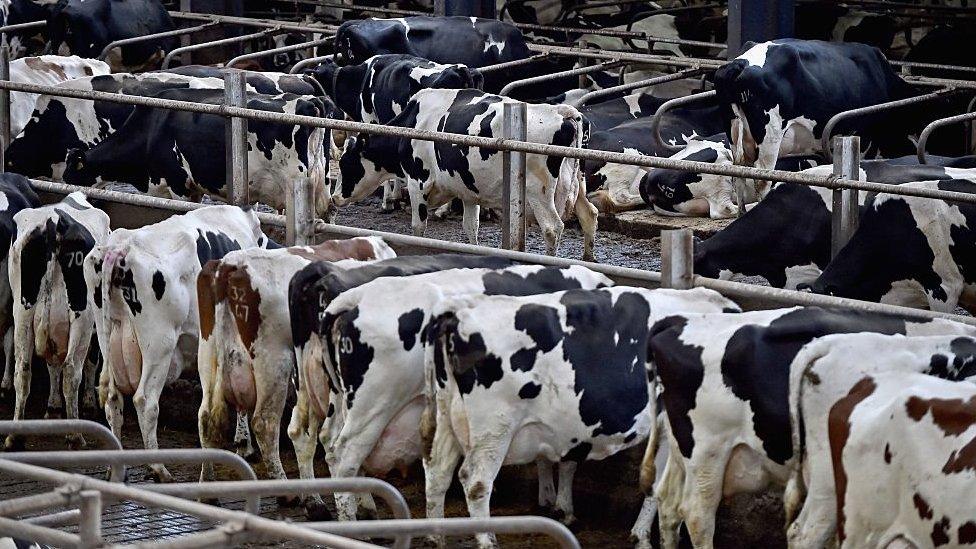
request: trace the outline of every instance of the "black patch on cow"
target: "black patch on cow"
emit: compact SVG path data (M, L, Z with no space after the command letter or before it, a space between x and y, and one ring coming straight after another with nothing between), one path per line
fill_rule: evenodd
M452 359L452 370L459 389L462 395L470 394L476 383L487 389L503 377L502 364L502 359L488 352L482 335L478 333L472 333L466 341L456 332L457 322L444 325L449 330L446 334L453 348Z
M650 311L648 303L642 295L626 292L617 295L614 303L608 291L578 291L567 291L560 300L566 311L566 323L568 330L562 337L563 358L572 365L574 373L574 391L578 395L580 416L585 425L595 427L591 436L608 435L628 432L633 428L634 420L644 409L648 402L645 368L647 353L647 322Z
M99 282L93 290L92 295L94 304L97 308L101 309L102 305L102 287Z
M335 409L334 403L330 402L327 411L326 418L330 418L334 415Z
M934 523L931 535L931 538L934 546L937 547L948 544L950 540L948 533L951 525L949 518L944 515L941 520Z
M217 259L222 259L228 252L241 249L240 244L226 235L220 232L204 231L197 229L198 237L196 241L197 251L197 256L201 266L205 265L207 261Z
M354 324L359 315L359 307L354 308L340 315L333 325L335 340L333 344L338 348L338 352L334 354L338 362L338 370L344 385L347 408L351 408L355 397L355 393L361 385L365 375L374 357L374 349L361 339L361 330Z
M458 92L453 103L439 121L437 127L437 131L461 134L468 134L468 129L476 117L484 115L494 104L503 101L502 97L489 95L477 90L466 89ZM475 183L474 176L471 172L467 155L470 147L446 143L434 143L434 150L437 167L440 171L446 172L453 177L458 177L465 186L472 192L478 194L479 190Z
M418 206L418 214L421 221L426 221L428 217L428 209L426 203L420 203Z
M559 129L554 134L552 140L552 144L558 146L571 147L575 143L576 137L576 128L573 119L563 119ZM546 160L547 169L553 178L557 178L563 161L563 157L553 156L548 156Z
M37 302L41 286L56 244L56 223L49 218L43 227L36 227L26 238L21 253L21 305L30 310Z
M802 347L814 339L830 334L869 332L888 334L905 334L906 324L903 319L853 311L840 312L810 307L790 312L772 321L768 326L748 325L739 328L727 342L721 365L724 384L739 398L748 402L753 414L753 426L768 457L781 465L793 456L788 397L790 363Z
M488 138L495 137L492 129L491 124L497 112L493 111L482 118L479 129L478 136ZM491 156L499 151L483 148L479 148L482 161L487 161Z
M626 436L623 441L624 445L625 444L629 443L635 439L637 435L636 432L632 432Z
M639 185L639 191L642 198L646 203L671 212L676 212L676 206L695 198L689 186L702 181L703 176L697 173L677 170L655 169L643 177ZM718 157L718 152L713 148L706 148L686 156L682 160L715 163Z
M152 288L157 301L161 300L161 299L164 294L166 284L165 279L163 275L160 271L156 270L153 275L152 280Z
M87 228L61 209L56 209L58 216L57 229L59 240L57 258L62 271L69 305L72 311L79 313L87 308L87 285L84 278L83 263L85 257L95 245L94 237Z
M886 443L884 449L883 457L885 462L885 463L890 464L892 459L892 454L890 448L890 444Z
M522 399L533 399L537 397L541 392L542 386L536 383L532 382L527 382L519 391L518 396Z
M530 371L534 365L537 353L541 352L546 353L554 349L562 339L563 334L557 309L548 306L533 304L527 304L520 307L515 316L514 325L515 329L525 332L534 342L535 346L516 351L510 359L511 368L515 371Z
M688 412L696 407L696 398L704 376L704 368L702 360L703 347L686 344L679 339L687 323L687 318L675 316L665 318L654 324L650 331L648 346L664 390L661 394L660 400L668 412L667 416L680 451L685 458L690 458L694 447L693 428Z
M399 337L406 351L410 351L414 346L424 318L424 310L417 308L401 315L398 320L398 331Z
M565 269L555 268L544 268L526 275L509 271L499 271L487 273L483 276L484 291L485 295L498 295L521 296L581 288L579 281L574 278L568 277Z
M113 276L113 285L120 289L123 301L127 304L132 314L137 315L141 313L142 307L138 294L138 290L134 281L132 270L119 265L117 266Z
M64 204L78 210L83 210L92 208L89 205L80 203L75 200L73 196L69 194L61 201L63 205Z
M580 463L586 460L592 448L592 444L588 442L582 442L572 448L563 456L562 461L571 461Z

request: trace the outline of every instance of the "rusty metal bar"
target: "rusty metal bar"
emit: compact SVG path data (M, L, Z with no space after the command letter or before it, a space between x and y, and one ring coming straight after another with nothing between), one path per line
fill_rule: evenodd
M834 189L832 193L832 199L831 258L834 258L849 241L857 229L859 218L859 192L855 189ZM834 140L833 176L848 179L859 179L860 165L860 138L856 136L844 136Z
M0 501L0 515L13 518L20 515L53 508L70 506L75 504L78 500L80 490L75 486L63 485L51 491Z
M225 24L270 29L280 29L284 31L327 33L333 35L338 27L333 25L317 24L301 24L279 21L271 19L261 19L221 15L205 14L181 11L169 11L170 16L178 19L198 21L217 21Z
M329 37L307 41L302 43L284 46L262 51L243 54L228 61L224 66L228 68L232 67L239 62L246 60L264 57L271 55L275 55L279 53L286 53L325 44L334 40L334 35Z
M220 25L221 23L217 21L212 21L201 25L140 36L113 41L106 45L98 56L98 60L104 60L113 48L119 47L141 42L170 37L180 36L194 33Z
M508 151L503 153L502 210L501 235L501 248L525 251L526 219L526 154ZM526 103L505 103L503 107L503 137L520 141L526 141L527 123L526 117L527 109Z
M529 64L549 58L551 54L545 53L541 53L522 59L510 61L473 69L483 74L500 70L504 70L515 67Z
M927 141L935 130L945 126L976 120L976 112L968 112L959 115L935 120L927 125L920 134L916 149L918 160L922 164L927 164L926 151ZM970 107L972 109L972 102Z
M950 70L964 72L971 72L976 73L976 67L953 65L931 63L907 61L889 60L889 64L895 66L911 68L924 68L942 70Z
M820 143L822 151L828 160L832 160L832 151L830 147L830 140L835 126L841 121L866 115L929 101L939 98L956 90L952 88L946 88L931 93L849 110L837 113L828 120L824 127Z
M172 50L164 57L161 68L166 70L175 56L185 53L222 45L249 41L279 33L283 31L281 27L276 27L253 33L244 35L184 46Z
M693 242L693 235L691 229L686 228L682 229L661 231L661 286L665 288L682 289L689 289L693 287L694 275Z
M713 90L709 91L690 95L669 100L659 106L652 118L649 129L650 137L656 148L660 148L668 151L673 154L682 150L685 146L673 145L665 142L660 133L660 122L664 114L677 108L704 101L710 100L717 97L717 92Z
M330 60L334 59L334 54L331 54L322 56L312 57L302 60L295 64L289 72L292 74L297 74L307 67L321 63Z
M642 53L620 52L592 49L580 49L580 48L529 43L527 47L531 51L542 53L546 52L556 55L614 61L621 61L655 65L685 67L718 68L725 64L724 60L700 58L679 57ZM975 82L972 87L976 87Z
M675 73L646 79L593 91L586 94L578 100L577 105L580 107L584 106L593 100L620 92L624 92L647 87L691 77L697 76L703 72L701 68L688 68Z
M621 61L610 61L593 65L576 68L544 75L536 76L510 82L503 87L498 95L509 95L512 90L534 84L554 80L565 77L578 76L618 67L623 64Z

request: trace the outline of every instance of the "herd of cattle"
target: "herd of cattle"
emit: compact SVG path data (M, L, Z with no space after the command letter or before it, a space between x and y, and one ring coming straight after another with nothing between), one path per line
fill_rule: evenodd
M445 494L457 473L471 516L486 517L496 475L503 465L536 463L539 475L538 503L569 524L575 520L571 484L578 464L647 443L638 488L647 496L631 534L647 547L656 515L663 546L676 548L682 523L696 546L711 547L718 505L725 495L771 489L782 492L791 547L976 545L976 385L976 328L946 320L918 321L808 307L748 312L714 291L626 288L585 267L540 267L489 257L441 255L400 257L376 236L283 248L263 233L254 210L214 204L137 229L110 229L109 216L78 193L43 206L26 176L86 186L123 182L150 194L193 200L226 198L224 123L220 117L20 92L11 94L12 136L0 185L0 237L6 274L0 277L0 324L7 358L2 387L15 389L14 419L24 418L35 356L48 364L48 408L78 418L81 406L98 404L115 434L121 435L124 399L132 399L145 448L156 448L161 393L167 384L196 370L204 393L197 420L201 447L224 447L233 436L254 437L270 478L285 478L278 445L290 391L298 394L288 424L301 478L312 478L319 443L331 476L379 475L423 461L428 517L443 517ZM752 45L708 78L715 102L668 111L652 136L650 115L682 86L582 105L576 76L499 95L506 82L554 70L548 63L488 72L479 69L532 56L522 32L501 20L419 17L344 22L336 33L333 58L301 74L246 71L248 108L487 137L501 136L504 104L527 99L528 141L566 147L607 149L699 161L826 173L820 139L827 120L840 112L922 93L899 76L878 49L862 44L787 39ZM695 272L711 277L762 276L776 286L944 311L974 309L976 210L972 205L886 194L864 197L859 228L837 258L830 259L831 196L821 188L750 181L746 208L727 177L528 155L526 170L526 209L555 255L566 220L576 217L585 236L584 258L593 258L598 213L648 206L666 214L741 218L695 248ZM279 210L296 179L309 182L316 216L332 220L341 207L381 191L390 210L405 187L415 233L422 234L433 211L459 198L468 240L477 243L481 208L502 208L502 158L498 150L252 121L248 125L249 197ZM143 34L173 25L163 9L132 11L141 0L66 0L57 4L62 34L47 28L47 51L73 54L22 57L10 64L13 81L215 104L223 102L222 70L194 65L149 72L111 72L121 64L90 59L122 31L119 20L137 21ZM976 193L976 160L954 142L935 143L930 165L899 156L915 150L911 137L955 105L949 100L850 123L874 158L861 163L861 180ZM373 500L338 494L335 517L349 521ZM159 47L118 55L130 67L158 63ZM1 1L6 20L25 6L49 10L28 0ZM320 497L302 500L312 517L332 516ZM173 478L162 464L150 466L160 482Z

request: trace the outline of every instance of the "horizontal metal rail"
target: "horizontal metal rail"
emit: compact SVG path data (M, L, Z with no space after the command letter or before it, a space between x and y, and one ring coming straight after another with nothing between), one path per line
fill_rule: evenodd
M976 112L968 112L962 114L936 120L930 123L924 128L919 137L916 149L919 162L922 164L927 164L926 153L927 142L933 132L942 127L976 120Z
M667 101L660 105L651 120L649 131L651 140L656 148L668 151L672 154L679 152L685 147L682 145L674 145L665 142L660 133L660 124L664 114L675 109L692 104L711 100L717 96L717 92L713 90L676 98Z
M501 95L509 95L515 89L525 87L533 84L555 80L560 78L584 75L611 69L625 64L620 61L609 61L603 63L575 68L548 74L531 77L519 80L511 81L502 88L499 93Z
M386 537L408 534L417 536L424 535L449 536L466 535L482 533L509 534L540 534L548 536L562 549L579 549L580 545L573 533L563 524L552 519L536 516L509 516L511 517L471 518L454 518L328 522L312 522L305 525L310 528L351 537L369 536Z
M894 109L913 105L934 100L956 91L954 88L947 88L926 94L877 104L845 111L836 114L829 119L824 127L821 139L821 149L828 160L832 160L832 151L829 143L834 129L838 123L845 120Z
M726 44L667 37L661 37L640 31L612 29L590 29L582 27L573 27L553 26L525 23L511 23L521 30L532 30L567 33L572 34L639 39L655 42L720 49L726 48Z
M339 549L375 549L374 545L311 529L301 526L265 518L244 512L225 509L168 495L152 492L131 486L107 482L82 475L63 472L9 460L4 455L0 455L0 473L16 477L57 484L73 484L87 490L95 490L113 499L132 501L148 507L166 509L211 521L240 523L246 532L277 539L287 539L301 544L322 545ZM0 518L0 531L19 535L25 539L35 539L46 542L34 535L40 527L30 524ZM72 546L78 543L77 536L62 533L65 537L50 542L59 546Z
M279 28L271 28L258 32L206 42L176 48L167 53L163 60L161 68L166 70L175 56L185 53L218 46L249 41L284 32Z
M302 60L295 64L289 72L292 74L296 74L308 67L322 63L333 59L335 54L330 54L328 55L313 57Z
M519 141L502 138L492 138L323 118L290 114L213 104L204 104L151 97L124 95L90 90L82 90L7 81L0 81L0 89L94 100L123 104L180 110L227 117L231 116L273 123L306 126L446 143L504 151L511 151L655 168L662 168L768 181L788 182L833 189L848 188L880 193L938 199L966 203L976 203L976 194L963 193L859 181L827 176L816 176L780 170L770 170L751 167L718 164L615 152L584 149Z
M675 73L632 82L593 91L582 96L577 103L580 106L584 106L593 100L619 93L652 86L660 84L692 77L702 74L702 69L696 68L690 68L681 70Z
M726 60L701 58L680 57L641 53L619 52L603 50L529 43L527 46L530 51L541 53L547 52L551 54L582 58L615 61L621 61L653 65L684 67L718 68L725 64Z
M536 54L526 58L494 64L473 69L483 74L493 72L500 70L506 70L515 67L530 64L550 58L550 54L546 53L539 54Z
M0 517L0 534L19 539L23 539L58 547L77 547L80 543L82 538L77 534L73 534L14 519Z
M47 21L43 20L22 23L9 25L0 26L0 33L11 33L13 32L46 26Z
M278 496L286 495L352 493L368 493L383 499L390 508L395 519L408 520L412 517L405 499L399 491L387 482L375 478L357 477L355 478L335 478L280 480L234 481L208 482L146 486L147 490L184 498ZM410 536L405 532L398 536L394 547L404 549L410 546Z
M930 63L909 61L889 60L889 64L900 67L917 68L922 68L942 70L950 70L964 72L971 72L976 73L976 67Z
M321 0L275 0L283 3L311 5L332 8L340 9L344 11L359 11L404 16L425 16L434 15L430 12L382 7L374 7L346 4Z
M79 509L70 509L68 510L32 517L22 519L23 521L40 526L55 527L66 526L71 524L75 524L79 521L81 513Z
M242 61L264 57L306 49L326 44L334 40L334 35L329 37L308 41L296 44L278 47L276 48L243 54L236 57L227 62L224 66L228 68L233 66Z
M108 428L94 421L77 419L56 419L54 420L34 420L0 421L0 434L6 434L18 436L39 436L77 434L88 436L101 441L105 449L122 450L121 442ZM125 476L125 465L111 465L111 479L121 481Z
M69 485L62 485L51 491L0 501L0 516L13 517L38 511L70 506L76 502L80 491L77 487Z
M220 25L221 23L216 21L212 21L201 25L140 36L117 40L111 42L104 47L98 57L99 60L103 60L109 55L110 51L114 48L147 41L190 34L198 32Z
M285 31L298 32L326 33L334 34L338 27L334 25L316 24L302 24L279 21L272 19L262 19L221 15L206 14L177 11L169 11L170 16L178 19L200 21L216 21L226 24L270 29L279 28Z

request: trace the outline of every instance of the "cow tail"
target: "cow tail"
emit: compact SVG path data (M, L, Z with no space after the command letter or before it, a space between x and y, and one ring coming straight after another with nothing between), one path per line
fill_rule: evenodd
M452 312L448 312L434 316L422 330L421 337L425 344L425 355L424 384L425 406L420 423L424 461L429 460L432 454L434 438L437 426L437 404L438 376L442 374L447 375L447 366L449 360L446 342L457 326L457 319Z
M663 423L667 419L663 412L659 413L656 409L655 403L657 399L652 399L650 408L651 420L649 435L643 458L640 466L639 477L639 489L645 496L649 496L653 495L653 490L656 479L656 464L655 459L660 446L660 438L663 431Z
M330 155L326 148L326 141L334 147L330 131L324 128L314 128L309 134L307 145L308 171L308 185L313 197L314 209L313 215L331 222L331 191L328 187L328 176Z

